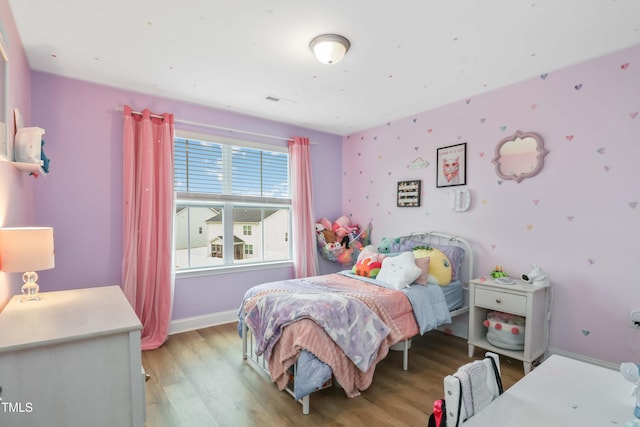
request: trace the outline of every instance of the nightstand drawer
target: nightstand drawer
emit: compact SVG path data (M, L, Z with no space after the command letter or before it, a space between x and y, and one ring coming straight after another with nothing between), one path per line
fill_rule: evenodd
M503 292L499 292L475 287L475 305L487 308L519 315L526 316L527 312L527 297L523 295L519 295Z

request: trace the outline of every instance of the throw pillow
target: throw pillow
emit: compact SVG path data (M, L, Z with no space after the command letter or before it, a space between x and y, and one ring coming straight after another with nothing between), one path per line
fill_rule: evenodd
M422 274L422 270L417 266L413 252L405 252L393 257L386 257L382 262L382 267L377 277L377 280L387 283L393 288L398 290L407 287L411 284Z

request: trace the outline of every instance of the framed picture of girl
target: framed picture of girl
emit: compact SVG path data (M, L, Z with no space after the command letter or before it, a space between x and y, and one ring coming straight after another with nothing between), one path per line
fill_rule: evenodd
M438 148L437 153L436 184L437 188L453 186L466 185L466 142L465 143Z

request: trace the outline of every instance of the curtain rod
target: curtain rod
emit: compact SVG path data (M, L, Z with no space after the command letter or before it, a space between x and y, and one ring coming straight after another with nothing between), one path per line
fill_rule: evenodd
M293 139L289 138L247 131L225 127L201 123L183 120L175 119L174 117L174 123L178 123L200 127L215 129L238 133L255 136L263 137L285 141L293 141ZM158 118L162 119L163 115L151 114L149 115L154 118ZM139 111L133 111L132 109L132 114L142 115L143 113ZM119 108L115 110L123 113L124 109ZM314 143L309 143L312 145L317 145Z

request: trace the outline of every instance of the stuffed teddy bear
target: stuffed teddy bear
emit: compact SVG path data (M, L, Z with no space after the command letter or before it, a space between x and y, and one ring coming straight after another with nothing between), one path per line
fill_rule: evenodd
M337 240L335 234L331 228L331 224L329 220L323 217L315 226L317 234L322 234L322 235L326 244L334 244ZM327 225L329 226L327 229Z

